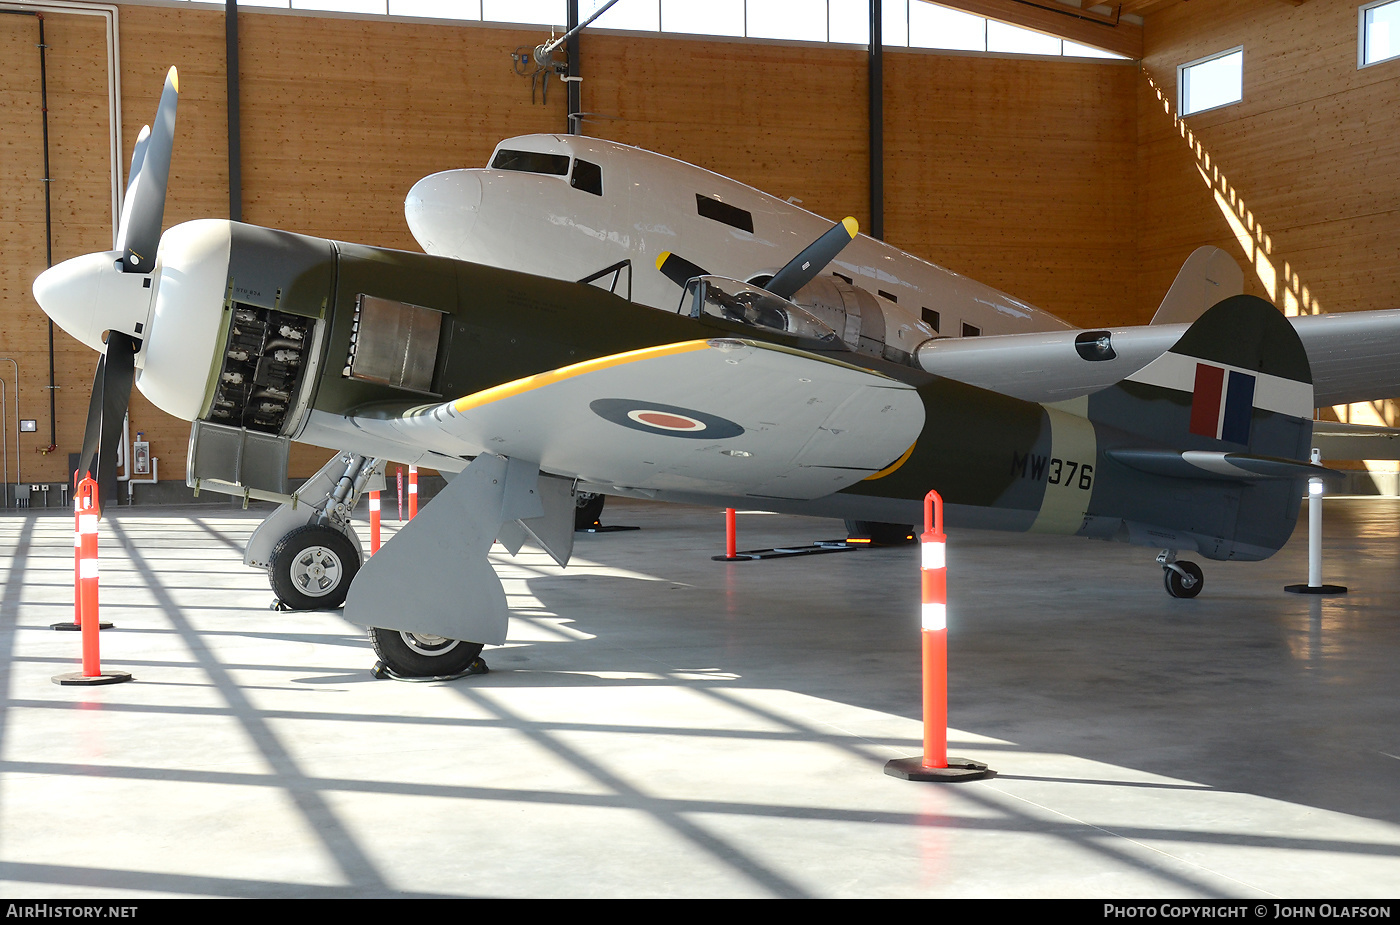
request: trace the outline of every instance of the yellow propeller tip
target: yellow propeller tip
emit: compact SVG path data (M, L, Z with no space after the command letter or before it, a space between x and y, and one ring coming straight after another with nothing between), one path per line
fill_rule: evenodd
M660 271L667 259L671 256L670 252L662 252L658 257L656 261L656 268Z
M179 91L178 80L178 74L176 66L171 66L168 72L168 79L177 93Z
M841 221L843 225L852 239L858 234L859 226L857 220L853 217L847 217Z

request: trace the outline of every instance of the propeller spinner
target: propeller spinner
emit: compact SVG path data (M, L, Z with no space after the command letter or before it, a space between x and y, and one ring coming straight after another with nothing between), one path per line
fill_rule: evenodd
M78 476L94 472L99 484L99 499L111 498L115 490L117 449L135 375L136 358L149 329L157 282L153 276L160 239L178 104L178 75L175 67L169 68L153 127L144 127L134 147L130 177L118 224L115 250L76 257L46 270L34 283L34 298L55 323L81 342L102 353L96 368Z

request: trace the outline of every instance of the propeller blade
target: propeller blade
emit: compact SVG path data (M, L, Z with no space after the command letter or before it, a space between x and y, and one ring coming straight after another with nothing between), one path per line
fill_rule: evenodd
M106 356L103 373L101 421L101 438L96 476L99 487L99 500L115 500L117 488L117 471L118 449L122 440L123 427L134 379L134 359L140 343L133 337L118 331L111 331L108 336Z
M690 279L699 276L709 275L705 269L673 253L663 252L657 259L657 269L664 275L683 289Z
M95 372L86 424L83 445L77 469L74 475L74 488L84 478L97 472L98 468L97 460L100 441L106 358L104 354L99 357Z
M764 288L781 298L788 299L820 273L858 233L858 222L852 217L847 217L835 225L790 261L770 279Z
M160 236L173 146L178 96L178 75L175 67L171 67L167 76L155 120L144 149L138 148L133 157L133 170L122 212L118 235L118 245L123 254L123 271L148 273L153 269Z
M141 130L134 146L131 166L129 171L127 192L128 196L135 183L136 177L140 174L151 132L149 125L144 125Z
M85 430L84 443L76 478L80 480L90 475L98 482L98 513L107 500L115 498L117 489L117 453L134 378L134 359L140 344L136 339L117 330L108 333L106 353L98 360Z

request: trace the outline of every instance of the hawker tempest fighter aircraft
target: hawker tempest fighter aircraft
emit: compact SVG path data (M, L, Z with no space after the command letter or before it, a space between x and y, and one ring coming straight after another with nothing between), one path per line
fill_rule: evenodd
M252 536L244 561L267 569L278 597L295 609L344 605L346 617L367 627L380 658L401 675L449 675L506 637L509 610L486 553L497 539L514 553L529 538L563 565L572 553L574 498L579 491L897 523L914 522L929 487L943 492L949 524L1081 535L1156 546L1170 593L1189 598L1201 588L1201 569L1175 556L1185 549L1213 559L1264 559L1286 542L1297 519L1302 480L1328 471L1308 463L1317 370L1328 369L1327 401L1365 385L1349 366L1392 358L1395 338L1340 363L1354 316L1297 328L1263 300L1234 294L1187 323L1080 332L969 281L930 308L998 333L993 316L1041 318L1025 332L941 342L910 321L924 342L894 331L896 315L854 282L910 278L875 242L852 243L852 226L812 227L808 245L777 235L794 255L750 281L698 271L696 257L729 274L724 254L675 236L684 263L659 260L679 307L665 312L594 285L440 256L368 247L220 220L192 221L160 233L178 93L172 68L152 131L137 142L116 251L79 256L44 272L33 286L40 307L71 335L101 352L83 459L99 473L110 470L132 380L157 407L192 423L187 479L194 486L284 502ZM384 459L420 463L450 475L449 485L373 557L363 563L349 514L371 475ZM286 460L291 440L340 451L294 495L287 491ZM969 383L939 372L940 358L980 348L994 382ZM792 297L830 281L843 309L802 307ZM853 281L821 275L845 245L876 256L836 265ZM520 214L554 207L539 197L517 204ZM406 581L419 590L410 609L397 596ZM970 302L991 303L986 317L960 313ZM573 157L565 188L577 192L579 168Z

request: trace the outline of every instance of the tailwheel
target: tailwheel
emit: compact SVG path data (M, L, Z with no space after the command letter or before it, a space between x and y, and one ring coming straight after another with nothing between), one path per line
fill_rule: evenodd
M1197 597L1203 586L1203 571L1195 562L1180 560L1168 565L1164 565L1164 583L1167 591L1172 597L1187 599Z
M293 610L332 610L340 607L360 566L359 552L347 537L334 528L322 525L308 525L289 531L273 548L268 569L271 586L280 601Z
M370 627L368 632L372 646L381 663L394 675L406 678L416 678L458 676L468 672L478 660L483 648L482 644L422 633L416 633L380 627Z

